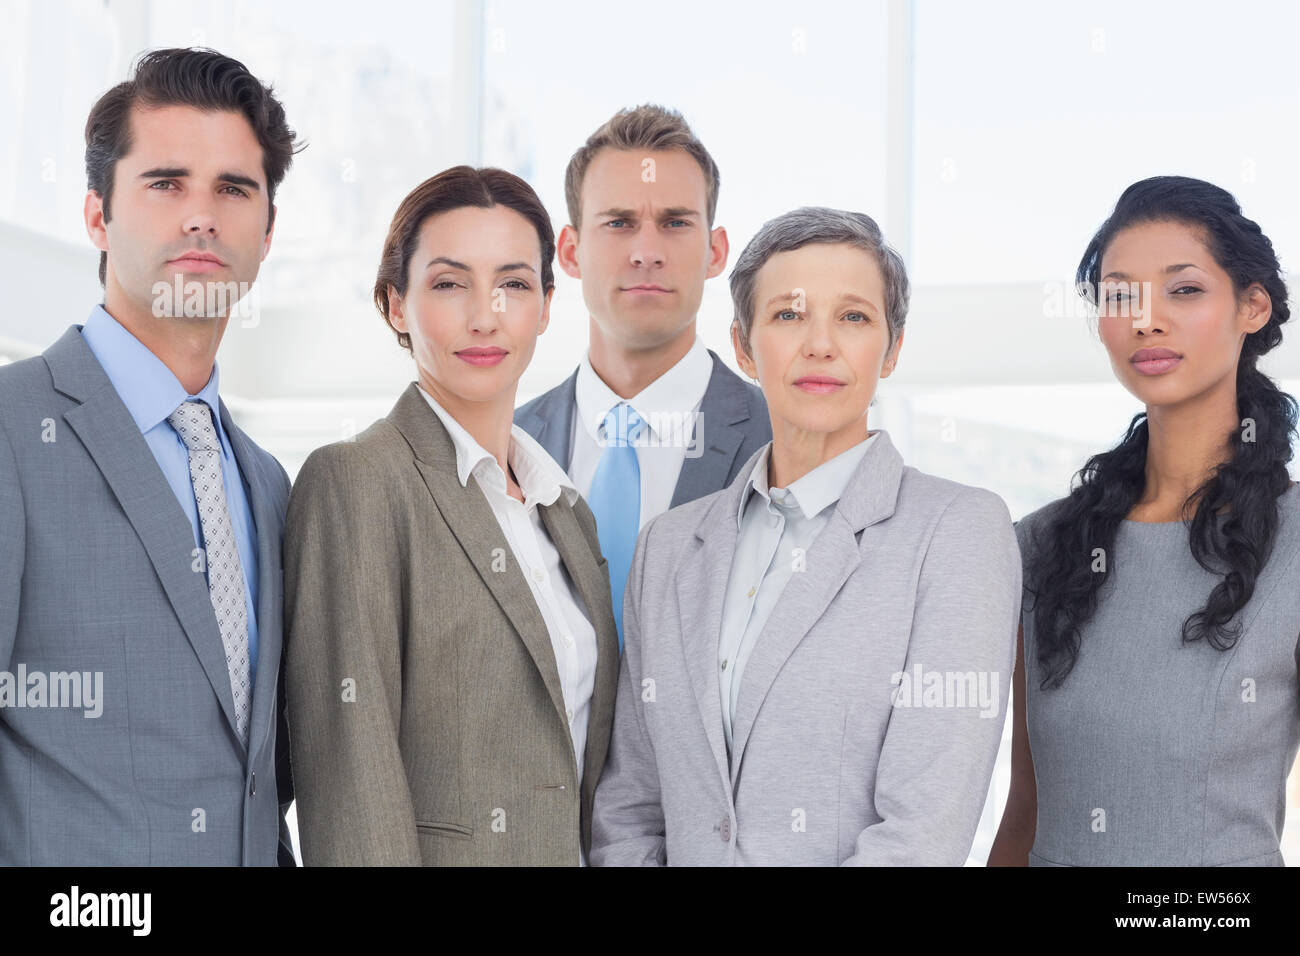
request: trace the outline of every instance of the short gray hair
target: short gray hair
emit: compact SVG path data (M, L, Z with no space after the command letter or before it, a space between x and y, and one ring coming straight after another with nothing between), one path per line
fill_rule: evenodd
M734 321L739 326L741 342L746 353L750 355L750 334L754 317L756 277L763 265L774 255L815 243L844 243L863 249L876 259L884 281L885 313L891 349L901 333L905 322L910 296L910 287L905 265L900 255L885 243L881 230L875 221L865 214L822 207L802 207L766 222L741 253L730 276L730 285L734 308Z

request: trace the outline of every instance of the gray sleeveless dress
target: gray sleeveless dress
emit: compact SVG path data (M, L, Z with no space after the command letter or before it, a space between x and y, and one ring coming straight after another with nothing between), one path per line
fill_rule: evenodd
M1279 498L1280 522L1272 555L1258 579L1252 599L1238 615L1243 628L1234 649L1219 652L1203 640L1183 646L1179 632L1186 617L1200 608L1219 578L1201 568L1192 556L1186 524L1122 522L1110 557L1110 577L1100 591L1097 612L1084 628L1076 666L1059 689L1042 689L1029 591L1022 607L1026 663L1027 724L1037 783L1037 828L1029 865L1284 865L1279 846L1285 811L1285 783L1300 746L1300 490L1297 484ZM1030 554L1059 500L1025 517L1016 526L1027 580L1032 573Z

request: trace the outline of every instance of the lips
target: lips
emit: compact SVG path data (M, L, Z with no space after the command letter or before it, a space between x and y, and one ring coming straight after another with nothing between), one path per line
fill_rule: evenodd
M1144 348L1137 351L1130 357L1130 362L1139 373L1146 375L1158 375L1169 371L1181 363L1182 356L1169 348L1160 348Z
M208 272L217 270L225 267L225 263L213 254L196 250L187 252L181 256L169 261L170 265L179 266L187 271L196 272Z
M844 382L831 376L819 375L810 375L801 377L794 382L795 386L807 392L818 394L833 392L844 387Z
M496 347L473 347L457 351L456 355L469 364L481 367L493 366L498 363L508 354L506 350Z
M659 286L650 284L641 284L636 286L626 287L621 290L625 292L653 294L656 293L662 294L666 294L671 291Z

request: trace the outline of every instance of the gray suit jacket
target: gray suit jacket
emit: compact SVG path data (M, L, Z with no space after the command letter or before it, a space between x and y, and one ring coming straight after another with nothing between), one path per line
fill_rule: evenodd
M753 650L742 676L729 755L722 728L718 650L722 605L735 549L739 498L757 453L728 488L652 520L639 536L625 598L625 643L610 756L596 795L593 864L962 864L968 853L983 805L1001 734L1010 687L1020 596L1020 559L1008 510L998 496L907 468L883 431L862 460L828 523L805 555L806 571L794 574ZM988 693L987 707L971 706L981 678Z
M223 645L204 575L193 570L193 530L139 429L75 325L43 354L0 369L0 671L102 673L102 715L88 718L80 708L0 708L0 865L276 865L279 840L285 844L279 860L293 863L282 813L292 799L279 700L282 600L280 562L281 530L290 482L280 465L233 424L223 403L219 412L243 476L256 527L259 566L258 659L247 753L235 730L232 695ZM277 797L277 744L281 791Z
M732 372L713 351L709 350L713 368L700 409L700 431L693 439L703 447L700 457L686 457L670 504L673 508L725 487L735 476L741 463L772 438L770 420L761 391ZM577 370L564 382L515 410L515 422L537 440L567 472L571 466Z
M589 846L592 796L606 755L616 689L618 650L605 560L601 558L593 515L583 500L540 507L542 519L583 602L597 636L598 657L581 781L550 636L528 585L477 481L459 484L454 443L413 382L390 413L354 438L315 450L300 471L291 497L285 536L287 683L290 732L303 860L310 865L578 865L580 848Z

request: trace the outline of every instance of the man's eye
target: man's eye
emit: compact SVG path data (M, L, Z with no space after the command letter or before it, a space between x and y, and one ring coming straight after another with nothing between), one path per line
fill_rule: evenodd
M243 196L247 196L247 194L244 190L239 187L232 185L228 185L222 188L233 190L235 195Z
M158 190L159 191L168 191L175 185L173 181L167 180L162 180L150 184L149 188ZM158 187L168 187L165 189L158 189Z
M605 224L612 227L618 225L622 225L626 223L626 220L617 219L615 220L610 220Z

